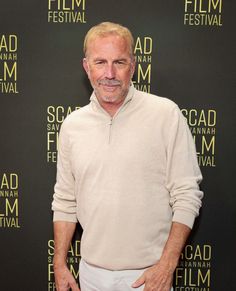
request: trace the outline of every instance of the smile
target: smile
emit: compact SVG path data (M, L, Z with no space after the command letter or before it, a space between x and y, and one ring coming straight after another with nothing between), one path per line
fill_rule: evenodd
M114 91L120 86L118 85L114 85L100 84L103 88L105 91L113 92Z

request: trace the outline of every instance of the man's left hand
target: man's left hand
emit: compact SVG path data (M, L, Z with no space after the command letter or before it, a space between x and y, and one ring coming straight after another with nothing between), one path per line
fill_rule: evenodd
M165 264L158 262L158 263L151 267L146 270L132 285L133 288L137 288L144 284L145 284L144 291L170 291L172 286L173 277L173 273L174 271Z

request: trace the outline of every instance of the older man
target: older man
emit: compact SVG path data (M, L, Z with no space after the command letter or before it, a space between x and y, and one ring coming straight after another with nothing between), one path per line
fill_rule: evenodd
M202 195L198 185L202 178L197 162L194 143L185 121L177 105L168 99L159 97L136 90L131 81L135 69L134 44L133 38L129 30L121 25L105 22L90 29L85 38L83 65L93 88L90 104L71 114L64 122L60 131L56 185L53 203L55 248L54 267L57 290L80 290L66 265L67 252L78 220L84 230L81 240L80 284L82 291L98 290L103 291L153 290L160 291L170 291L172 284L173 274L178 262L179 257L200 208Z

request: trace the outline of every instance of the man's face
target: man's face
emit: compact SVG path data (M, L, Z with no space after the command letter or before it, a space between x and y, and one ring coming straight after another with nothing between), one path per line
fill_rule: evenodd
M106 103L121 104L124 100L129 90L130 82L134 72L135 66L135 62L130 53L130 48L125 39L117 35L110 35L103 37L98 37L88 43L86 57L83 61L83 65L100 104L103 105Z

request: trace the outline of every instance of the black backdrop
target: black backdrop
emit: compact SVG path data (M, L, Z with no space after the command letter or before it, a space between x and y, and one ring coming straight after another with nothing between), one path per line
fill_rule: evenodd
M146 1L82 0L46 0L36 1L23 0L19 1L2 1L0 12L0 129L1 136L0 157L0 258L1 262L0 281L0 290L55 290L52 265L53 245L51 203L56 170L57 137L62 120L72 111L88 103L91 89L81 65L83 41L86 31L93 25L103 21L118 22L130 28L134 35L136 43L135 50L138 63L134 81L136 88L162 96L168 97L179 104L195 139L198 153L198 158L204 177L202 188L205 192L204 205L190 238L183 252L175 277L175 290L181 291L234 290L233 284L236 236L235 232L236 216L234 181L235 167L234 151L235 145L235 48L234 14L235 8L234 0L186 0L170 1L150 0ZM79 227L69 254L68 264L75 277L78 277L79 241L81 231Z

